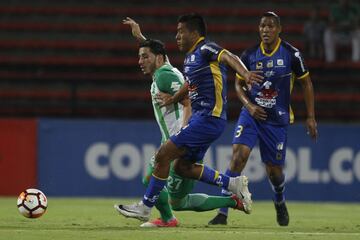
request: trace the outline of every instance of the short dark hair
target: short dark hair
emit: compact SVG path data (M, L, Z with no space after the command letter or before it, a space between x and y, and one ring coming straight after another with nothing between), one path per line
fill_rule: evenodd
M152 53L153 53L156 55L163 55L164 59L166 58L166 51L164 43L159 40L153 39L146 39L146 40L142 42L139 44L139 48L144 47L148 47Z
M206 24L204 18L199 14L195 13L191 13L189 14L183 15L178 18L178 23L186 23L186 27L191 31L197 31L200 35L205 37L207 33L207 29Z
M264 13L263 12L262 17L271 17L275 19L277 25L279 26L281 25L280 18L276 13L272 11L269 11Z

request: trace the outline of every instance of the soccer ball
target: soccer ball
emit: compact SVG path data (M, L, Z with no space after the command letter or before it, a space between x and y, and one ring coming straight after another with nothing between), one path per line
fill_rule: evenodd
M32 188L24 191L20 194L17 200L17 206L20 213L24 216L28 218L37 218L43 215L45 212L47 208L47 199L44 193L37 189Z

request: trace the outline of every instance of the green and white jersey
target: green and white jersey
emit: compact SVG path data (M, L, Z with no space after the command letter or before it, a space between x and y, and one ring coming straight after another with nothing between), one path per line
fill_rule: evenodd
M184 83L184 78L180 71L169 64L165 64L158 69L157 69L153 75L153 82L151 86L151 92L152 102L154 113L162 135L162 139L161 143L165 142L169 137L177 132L181 127L182 122L183 118L183 106L179 103L168 105L169 106L160 107L157 101L156 96L160 91L166 93L173 95L181 88Z

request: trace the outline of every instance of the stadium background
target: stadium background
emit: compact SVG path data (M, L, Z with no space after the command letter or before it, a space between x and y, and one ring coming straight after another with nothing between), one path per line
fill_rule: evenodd
M144 189L140 181L145 163L154 152L159 143L160 135L153 117L149 91L150 79L140 73L137 63L137 45L131 37L128 26L123 26L120 21L127 16L133 17L141 24L146 35L163 40L167 45L168 52L172 63L181 69L183 54L178 52L174 41L177 15L189 12L198 12L204 15L208 23L210 38L237 54L258 41L257 28L259 17L264 11L274 10L281 16L283 28L282 38L289 41L300 49L304 48L302 32L303 24L308 17L314 1L242 1L193 1L190 8L188 1L83 1L13 1L0 1L0 170L0 196L15 195L26 188L37 186L50 196L140 196ZM360 148L358 142L360 131L360 87L360 63L349 62L350 49L346 46L341 49L343 53L335 63L328 64L320 60L306 59L313 80L316 96L316 110L320 136L316 145L306 136L303 124L305 108L299 86L295 86L292 102L297 119L296 123L290 130L288 156L288 200L326 200L359 202L360 198L358 189L360 178ZM211 149L206 158L208 163L223 170L231 154L231 139L233 126L241 107L233 88L234 83L233 74L229 73L229 125L225 134ZM255 199L270 199L271 193L255 148L249 165L246 169L251 181ZM327 18L329 1L322 0L317 2L321 7L321 17ZM216 193L217 189L201 186L201 191Z

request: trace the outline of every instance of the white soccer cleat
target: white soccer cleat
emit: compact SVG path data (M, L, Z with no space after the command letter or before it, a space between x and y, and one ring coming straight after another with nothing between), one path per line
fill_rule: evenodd
M144 205L142 201L138 202L140 203L136 203L129 205L119 205L115 204L114 207L119 213L126 217L135 218L141 221L145 221L145 222L149 220L151 212L151 208L150 208L145 205Z
M235 178L231 178L230 181L229 185L228 190L234 193L235 194L241 199L244 206L244 212L248 214L250 214L252 209L252 204L251 193L249 192L248 185L248 179L246 176L242 175Z

